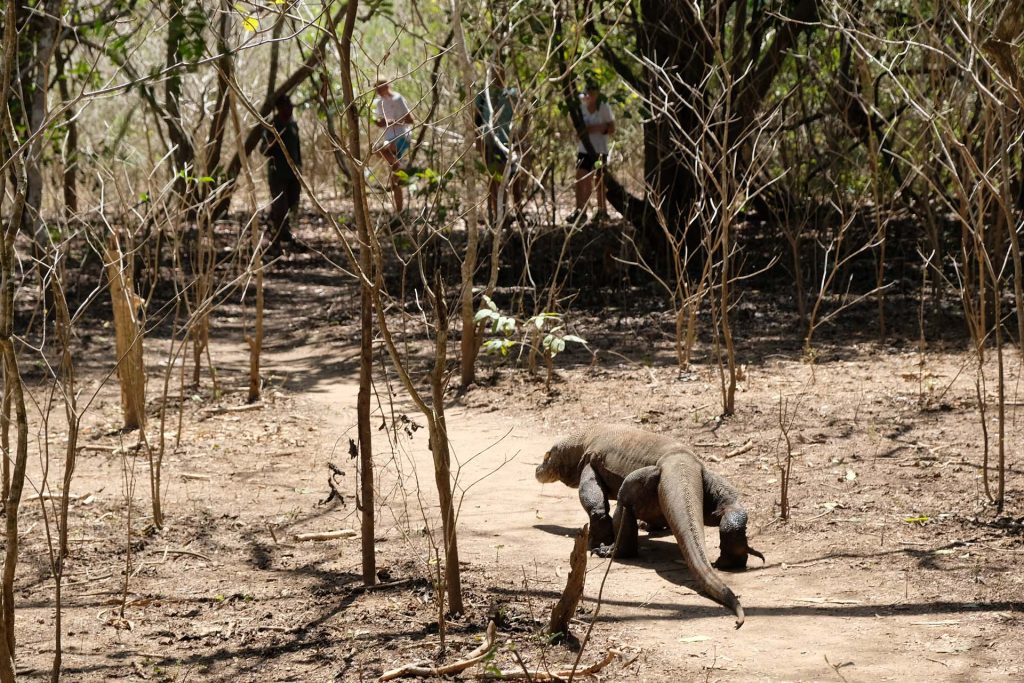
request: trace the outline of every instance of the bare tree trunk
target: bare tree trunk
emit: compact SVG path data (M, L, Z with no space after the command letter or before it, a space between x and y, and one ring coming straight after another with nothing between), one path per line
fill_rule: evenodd
M19 552L19 533L18 524L21 499L25 481L28 450L28 430L26 406L14 343L13 324L14 276L14 259L13 240L16 223L11 222L4 236L0 264L2 271L2 283L0 289L0 348L4 371L5 388L11 395L17 429L17 441L9 491L4 506L6 518L6 542L2 578L0 582L0 605L2 616L0 627L0 683L11 683L15 681L14 655L16 650L14 608L14 584ZM24 208L24 195L19 193L17 201Z
M30 100L21 102L28 110L27 114L28 132L34 136L26 148L24 158L26 178L26 204L21 226L27 235L31 236L42 252L50 238L43 227L40 214L42 206L43 178L41 163L44 135L36 135L46 123L48 111L49 75L55 47L60 13L60 3L56 0L46 0L38 12L28 21L33 30L29 33L29 40L34 41L33 48L35 63L32 67L33 72L31 93L26 92L25 83L22 84L22 96L30 95Z
M359 240L360 300L360 325L361 335L359 388L357 400L357 417L360 453L360 491L359 506L361 513L362 577L365 585L373 585L376 581L375 557L374 476L370 418L370 401L372 374L372 352L373 330L372 289L374 282L372 248L365 183L361 168L357 167L352 175L355 217ZM352 81L351 42L358 6L357 0L349 0L339 48L344 103L348 120L348 153L350 159L361 166L362 159L361 150L359 112L356 105Z
M2 500L6 500L10 490L10 465L11 461L10 440L11 411L12 405L9 384L5 380L2 402L0 406L0 456L3 460L2 469Z
M14 655L16 650L14 608L14 583L19 551L19 533L18 526L20 503L25 480L28 449L28 424L23 387L14 344L14 309L15 269L14 238L23 218L26 203L24 191L25 181L24 162L19 158L14 162L18 184L14 193L14 205L10 221L6 225L0 245L0 354L4 375L4 390L14 408L17 437L9 488L4 503L4 512L6 516L6 544L0 590L0 683L15 683ZM14 31L14 3L9 3L5 25L5 82L7 80L16 42ZM5 151L13 150L15 137L9 112L4 115Z
M445 553L445 582L449 608L452 613L464 612L458 556L456 521L457 516L452 493L450 455L444 411L444 392L447 379L445 369L449 324L441 278L435 275L435 284L432 292L427 288L434 311L435 339L435 363L430 377L432 406L427 404L413 382L403 362L387 323L385 307L379 286L372 289L373 304L378 320L378 327L389 355L403 385L411 398L428 422L428 429L443 526ZM420 270L423 281L429 281L424 269L421 249ZM374 252L378 273L381 267L379 248Z
M719 176L718 183L718 199L720 204L721 220L717 227L718 236L721 241L721 263L720 300L722 333L726 356L728 375L728 385L723 387L725 399L723 409L725 415L734 415L737 378L736 356L730 318L732 273L732 231L738 192L738 161L742 154L738 143L733 142L729 127L725 127L721 147L718 151ZM731 85L725 96L726 120L731 118L733 103ZM709 244L715 241L708 235Z
M282 6L278 6L280 11L275 21L272 31L272 39L270 50L269 65L267 75L267 87L264 100L266 102L273 102L277 78L281 40L280 39L283 30L286 17L286 12Z
M217 82L217 91L213 119L208 134L203 157L205 175L215 178L215 182L211 184L205 183L201 185L204 199L208 197L209 191L219 186L223 180L220 159L227 127L229 87L234 72L234 56L228 43L229 23L232 19L232 13L226 3L222 3L220 15L216 31L217 49L220 56L216 62Z
M1000 109L1000 134L1004 143L999 155L1001 181L999 189L998 210L998 217L1009 237L1011 247L1013 270L1014 303L1017 311L1018 343L1020 351L1024 354L1024 299L1024 265L1022 259L1018 229L1018 220L1019 212L1014 212L1011 182L1013 175L1011 164L1011 152L1013 145L1008 145L1004 142L1013 139L1018 131L1014 131L1011 125L1011 107L1015 104L1011 98Z
M253 216L251 220L251 230L250 241L253 255L252 260L252 266L255 270L255 303L253 335L245 338L249 346L249 386L247 400L250 404L261 400L261 385L260 372L262 345L264 338L264 277L263 254L259 224L255 217L255 200L252 200ZM247 167L246 174L250 176L251 186L251 175Z
M570 556L570 571L563 594L552 610L546 633L552 635L557 635L561 638L567 638L570 634L569 626L570 620L574 617L585 587L588 550L589 525L585 524L576 535L573 549Z
M978 405L979 418L982 434L982 462L981 467L984 493L989 502L994 502L994 498L991 493L989 478L989 437L987 423L987 389L985 385L985 378L984 369L980 364L977 371L978 375L975 386Z
M107 271L111 293L116 342L117 364L117 374L120 386L124 429L145 428L145 392L146 378L143 357L143 330L138 317L141 301L135 292L131 262L131 258L124 258L115 235L110 235L106 253Z
M1005 412L1006 403L1005 396L1005 375L1004 370L1002 326L1002 280L997 277L994 282L995 292L994 301L996 321L995 326L995 339L998 371L997 384L998 448L997 487L996 504L998 513L1003 513L1005 501L1005 428L1006 421Z
M65 113L64 117L67 133L62 152L62 183L64 210L65 219L78 213L78 190L77 185L79 156L78 151L78 138L77 111L70 107ZM62 102L67 103L72 99L64 71L66 56L58 54L56 62L58 68L57 81Z
M208 351L210 324L210 315L214 286L214 279L216 263L216 252L214 242L212 207L203 206L197 216L197 233L192 258L192 286L188 288L193 300L189 329L192 342L193 360L192 384L199 387L204 354ZM217 394L217 380L213 367L210 371L214 386L214 393Z
M720 321L726 357L727 373L727 381L723 387L724 396L723 411L724 415L733 415L735 410L735 395L737 384L737 374L735 350L730 321L731 287L731 271L730 267L731 259L731 224L730 209L725 209L726 218L720 226L722 245L722 253L720 290ZM731 201L731 197L723 197L723 200Z
M0 92L10 92L12 74L17 52L17 3L7 3L4 19L3 60L0 64ZM9 499L11 472L10 434L12 398L11 382L7 381L5 375L2 405L0 409L0 447L3 460L2 473L2 498L5 503ZM7 195L7 182L9 177L15 180L13 189L15 202L11 219L18 221L7 225L20 224L24 201L18 192L18 181L20 177L20 161L13 158L14 173L0 173L0 208L2 208ZM3 108L2 123L0 127L0 158L11 158L14 154L16 138L11 122L10 102ZM3 261L3 277L7 278L7 262ZM0 662L0 673L5 669ZM4 635L0 632L0 641ZM1 298L5 290L1 290Z
M228 105L235 130L239 155L242 160L242 170L249 192L250 230L250 244L252 251L252 260L249 266L255 270L255 299L254 326L252 336L246 336L245 340L249 347L249 385L247 401L253 404L261 398L260 368L262 347L264 336L264 274L260 227L257 219L258 206L255 194L255 181L249 161L242 148L242 128L234 93L239 91L235 82L233 91L228 93Z
M180 105L182 89L182 70L175 68L182 60L181 43L186 37L186 17L184 0L167 0L166 6L167 24L167 34L165 46L165 68L168 72L164 79L164 94L163 111L168 139L172 147L170 153L174 166L173 170L176 175L174 182L175 189L184 200L185 206L190 207L192 203L191 194L196 185L187 180L186 176L195 174L195 153L191 140L181 124L182 120Z
M247 338L250 351L249 386L247 401L253 404L261 398L260 368L261 352L264 334L264 274L262 260L262 250L260 246L260 235L257 223L254 219L251 229L251 240L254 255L253 259L256 270L255 277L255 317L253 334L251 338Z
M461 267L461 318L462 324L460 345L461 361L461 386L464 391L475 381L475 363L478 350L476 335L473 282L477 268L478 250L478 208L479 200L478 175L469 164L469 171L464 179L467 210L465 216L467 240ZM453 47L457 58L468 103L464 108L463 121L464 148L462 152L462 159L473 159L476 136L474 106L477 88L477 78L473 67L462 24L462 6L460 0L452 0L451 14L453 31Z
M68 542L69 501L72 480L76 466L77 443L79 428L79 417L77 409L74 365L70 347L72 336L72 321L63 289L64 278L61 255L58 251L54 256L50 278L52 294L56 311L56 332L61 351L61 358L59 366L59 380L61 393L64 404L68 430L58 524L58 549L53 568L55 587L54 643L55 650L51 674L51 683L59 683L62 664L62 582L66 560L69 551Z
M444 393L446 382L446 372L448 315L443 285L438 274L433 296L436 330L434 367L430 376L433 418L429 425L431 448L433 454L435 481L438 493L445 547L445 583L450 613L461 614L464 610L461 588L461 577L456 529L456 514L452 493L450 452L444 407Z

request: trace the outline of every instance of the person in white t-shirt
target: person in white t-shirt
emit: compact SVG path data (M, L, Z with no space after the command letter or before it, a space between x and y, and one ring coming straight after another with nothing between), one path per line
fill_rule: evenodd
M575 191L576 209L567 219L572 223L586 218L586 206L596 186L597 192L598 216L607 215L607 209L603 175L607 162L609 137L616 132L614 116L608 103L601 95L599 86L595 83L588 83L585 91L580 97L580 106L584 125L595 154L589 154L581 141L578 146Z
M378 79L375 86L377 97L374 102L374 119L377 126L385 129L375 146L377 150L389 165L392 172L390 184L396 213L404 209L404 193L397 172L403 168L402 160L409 150L411 142L411 132L414 121L410 108L401 94L391 90L390 83L387 79Z

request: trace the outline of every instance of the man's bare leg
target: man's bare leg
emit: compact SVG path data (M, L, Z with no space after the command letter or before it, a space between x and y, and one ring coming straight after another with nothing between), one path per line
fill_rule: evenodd
M584 210L593 190L593 171L588 171L578 168L576 171L575 195L577 211L581 212Z
M390 183L390 188L396 213L400 213L403 209L404 203L404 199L402 187L397 174L400 169L400 164L395 151L394 143L390 143L386 146L380 149L380 153L382 157L386 162L391 170Z

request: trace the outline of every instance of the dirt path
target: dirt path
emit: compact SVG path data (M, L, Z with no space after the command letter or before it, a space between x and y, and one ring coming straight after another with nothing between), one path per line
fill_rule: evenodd
M713 668L712 680L953 680L1012 679L1024 669L1006 664L1011 646L1005 639L1009 611L987 609L986 605L933 594L927 585L912 585L908 569L884 560L916 542L884 538L884 529L875 544L882 559L844 551L844 529L842 523L825 529L821 545L787 548L788 533L775 524L762 529L754 542L770 559L763 568L755 560L750 571L725 576L742 599L748 616L746 625L737 632L727 611L696 595L688 586L688 573L670 536L646 540L640 560L614 564L604 583L596 642L615 643L641 652L640 664L621 674L622 679L669 680L678 672L696 673ZM469 571L487 578L510 580L542 593L537 608L545 608L564 582L572 535L585 518L573 491L560 485L539 486L531 474L548 446L575 423L564 417L555 425L520 415L513 419L503 411L457 407L449 411L450 434L465 496L459 522L461 558ZM315 400L325 406L354 405L356 388L350 381L325 385ZM591 615L605 575L606 562L591 558L584 609ZM424 439L410 450L419 472L430 473L431 463ZM767 524L765 510L756 510L754 527L760 529ZM333 428L348 428L353 418L345 415ZM710 549L717 545L717 533L706 534ZM308 349L311 357L321 356L322 349Z
M683 374L666 361L671 347L640 335L659 321L609 320L601 341L610 349L655 361L648 365L565 355L553 396L521 372L482 367L483 385L453 401L447 414L463 500L458 524L468 615L449 624L450 658L475 647L491 605L504 614L498 665L514 667L513 647L530 667L572 662L573 652L545 645L535 634L565 582L572 535L585 519L572 489L535 483L533 469L552 440L581 423L634 422L683 438L743 492L751 514L752 540L769 561L725 578L742 599L748 620L737 632L729 612L694 594L671 538L641 538L641 559L612 566L603 587L600 613L584 663L615 647L626 655L601 673L609 680L822 681L932 680L957 681L1019 680L1024 674L1019 655L1024 559L1019 501L1024 499L1024 473L1011 467L1007 498L1017 507L998 517L982 502L977 431L960 352L919 354L846 344L811 367L781 351L770 359L739 349L760 362L747 368L736 418L716 419L716 376L710 363ZM221 312L213 351L223 392L185 391L180 434L176 415L168 422L164 501L169 524L157 533L149 525L148 459L117 431L118 395L106 386L83 427L64 611L65 681L363 681L399 663L432 659L438 652L436 597L429 582L431 544L423 528L437 528L429 453L424 429L389 442L384 431L373 432L380 475L378 554L383 580L398 585L373 592L359 589L359 541L300 542L295 533L359 528L354 502L355 466L346 453L355 423L354 293L334 285L337 274L309 259L288 264L294 280L271 279L265 401L260 409L243 411L245 366L238 311ZM26 504L18 588L19 667L24 680L44 680L53 655L53 590L40 503ZM800 399L792 522L777 523L777 403L783 390ZM591 557L578 634L593 617L607 564ZM345 469L346 505L323 505L329 460ZM400 397L380 408L389 427L420 419ZM152 376L160 376L163 353L158 340L147 349ZM1009 423L1008 439L1024 440L1024 420ZM92 349L101 360L110 341L98 332ZM103 372L98 361L81 380L85 387ZM751 449L728 459L724 454L749 440ZM922 377L939 388L921 400ZM39 483L41 461L34 454L32 477ZM63 434L56 427L47 435L57 447ZM718 534L708 533L712 557Z

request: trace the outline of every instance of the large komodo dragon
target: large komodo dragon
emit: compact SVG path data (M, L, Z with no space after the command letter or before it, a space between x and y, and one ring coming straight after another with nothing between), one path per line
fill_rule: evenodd
M606 556L618 540L615 557L629 557L637 555L638 536L637 521L644 521L652 528L668 526L675 536L684 560L698 585L699 592L736 613L737 629L744 623L744 612L736 596L714 571L708 561L701 522L720 529L720 556L713 565L721 569L744 569L749 553L765 561L763 555L749 546L746 535L747 513L739 501L739 495L724 479L705 468L692 452L672 438L627 426L605 425L582 430L555 443L536 469L536 479L542 483L560 481L579 490L580 500L591 521L590 548ZM614 520L609 514L609 499L618 499Z

